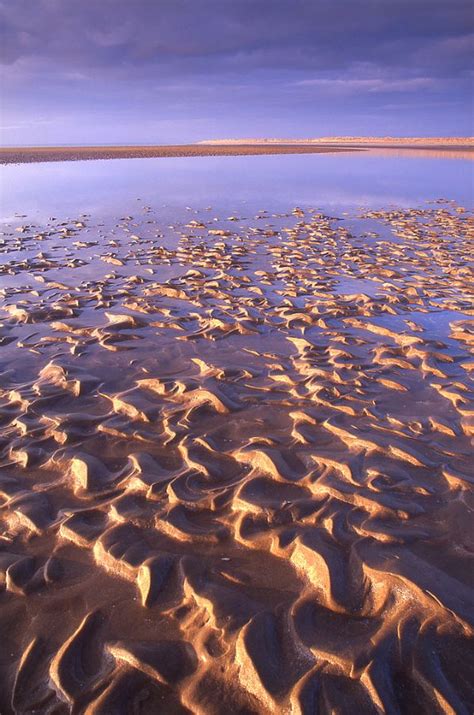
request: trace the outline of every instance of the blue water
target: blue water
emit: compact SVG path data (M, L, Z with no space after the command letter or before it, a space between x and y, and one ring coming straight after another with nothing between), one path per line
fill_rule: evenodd
M51 216L78 215L82 213L109 216L132 214L147 204L163 208L164 215L172 216L172 207L223 208L227 211L286 210L297 205L316 207L326 211L354 213L359 208L385 208L391 205L414 207L441 198L454 200L469 208L473 206L473 160L421 156L415 154L382 156L368 152L348 152L340 154L326 154L138 159L42 163L0 166L0 220L9 221L16 214L25 214L32 220L44 220Z

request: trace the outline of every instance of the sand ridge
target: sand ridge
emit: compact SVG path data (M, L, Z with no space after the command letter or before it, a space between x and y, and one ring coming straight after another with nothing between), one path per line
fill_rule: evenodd
M264 146L254 144L234 146L230 145L213 145L197 144L175 145L139 146L86 146L78 147L74 146L54 147L0 147L0 164L13 164L60 161L75 161L107 159L156 158L179 157L272 155L281 154L299 154L332 153L344 150L340 148L330 146L326 147L290 144L286 145Z
M392 207L344 218L297 207L286 212L215 216L213 209L184 211L171 226L162 223L159 210L148 205L108 223L86 216L54 218L39 226L24 217L6 226L1 240L0 389L0 515L1 629L6 646L0 658L1 712L110 713L116 712L277 713L343 712L349 701L356 712L469 713L473 695L468 653L472 635L472 383L474 331L472 264L474 225L470 211L442 200L422 208Z

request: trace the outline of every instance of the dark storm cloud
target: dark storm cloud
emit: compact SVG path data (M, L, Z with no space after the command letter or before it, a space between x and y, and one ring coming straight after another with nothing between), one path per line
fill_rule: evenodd
M2 62L13 63L19 60L50 59L75 68L109 67L116 71L128 66L143 67L164 61L217 72L223 62L224 68L243 67L247 69L272 66L306 70L310 68L338 69L357 62L378 63L382 66L405 65L415 56L427 67L464 71L471 44L467 36L472 27L472 3L463 0L135 0L4 0L0 5L2 36Z
M472 0L0 0L0 58L5 89L14 109L26 123L34 105L38 116L44 104L49 118L55 106L107 111L115 109L126 88L136 107L166 119L198 115L204 121L204 99L214 103L215 116L220 114L225 128L225 112L247 112L235 102L252 99L256 113L263 102L283 113L286 102L291 102L309 122L316 98L354 96L352 109L357 110L360 95L367 99L369 110L382 111L381 99L412 95L414 106L422 93L427 104L440 101L454 117L455 107L464 102L465 109L472 79L471 64L474 25ZM151 93L161 89L159 102Z

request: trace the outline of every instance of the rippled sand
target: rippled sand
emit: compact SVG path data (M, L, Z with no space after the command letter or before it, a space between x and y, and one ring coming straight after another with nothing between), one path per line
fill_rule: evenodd
M472 289L473 222L469 212L445 201L423 209L372 211L351 219L295 209L284 215L216 216L212 210L190 211L170 227L151 206L109 224L87 216L52 219L44 226L19 217L1 237L0 431L1 713L292 713L469 713L473 700L469 653L472 646L472 376L474 332Z

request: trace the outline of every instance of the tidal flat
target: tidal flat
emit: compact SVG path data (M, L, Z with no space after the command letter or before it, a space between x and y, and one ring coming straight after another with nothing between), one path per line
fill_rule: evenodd
M469 713L472 709L473 563L473 418L472 385L474 336L472 162L464 159L348 153L329 155L144 159L3 166L0 250L0 609L0 711L7 713L304 713L355 712Z

